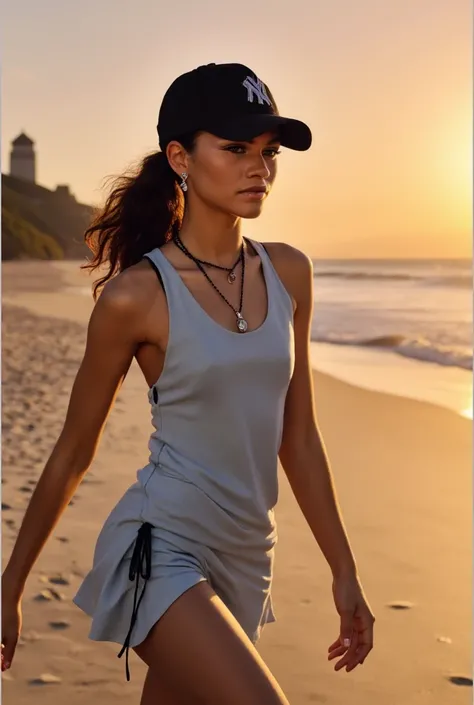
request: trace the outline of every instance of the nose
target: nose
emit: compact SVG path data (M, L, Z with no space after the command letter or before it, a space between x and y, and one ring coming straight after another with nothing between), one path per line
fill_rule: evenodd
M267 179L271 176L271 171L264 155L260 154L261 155L256 155L255 160L252 161L252 165L249 169L249 177L255 176L259 176L263 179Z

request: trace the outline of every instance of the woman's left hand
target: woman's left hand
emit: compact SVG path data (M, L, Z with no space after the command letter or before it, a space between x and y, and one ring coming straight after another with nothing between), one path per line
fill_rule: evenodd
M365 596L357 575L352 575L348 577L337 577L333 579L332 589L336 608L340 617L340 634L338 638L328 649L328 661L343 656L335 665L335 670L338 671L345 667L348 673L358 665L364 663L365 659L373 647L373 627L375 619Z

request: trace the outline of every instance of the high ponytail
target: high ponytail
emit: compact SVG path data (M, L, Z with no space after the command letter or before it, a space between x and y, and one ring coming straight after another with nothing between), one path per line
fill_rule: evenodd
M140 261L145 253L155 248L164 245L180 227L184 211L184 198L178 183L178 176L171 167L164 152L154 152L145 157L134 172L117 177L103 207L85 232L85 241L94 256L89 262L81 267L92 271L106 264L107 270L104 275L94 282L93 291L94 301L107 281L117 274ZM194 135L179 141L187 151L191 152L194 145Z

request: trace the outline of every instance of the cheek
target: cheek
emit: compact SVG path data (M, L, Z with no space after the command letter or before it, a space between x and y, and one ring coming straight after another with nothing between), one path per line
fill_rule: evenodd
M200 164L195 176L196 191L201 195L214 200L228 196L234 193L242 179L238 165L231 163L226 154L221 155L217 155Z

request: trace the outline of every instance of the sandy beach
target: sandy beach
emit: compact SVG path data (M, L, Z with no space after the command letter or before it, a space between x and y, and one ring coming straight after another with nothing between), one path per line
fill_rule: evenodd
M292 704L326 703L333 705L465 705L472 700L471 643L471 422L451 411L434 405L362 389L314 371L314 382L320 424L328 451L345 520L358 563L361 578L376 618L375 648L363 666L350 673L335 673L326 656L328 646L337 638L339 622L332 600L330 572L280 469L280 497L277 509L279 532L273 593L277 622L265 628L258 647ZM91 563L95 539L105 518L148 457L147 442L151 428L145 383L134 363L109 419L96 459L31 574L23 601L23 632L11 670L3 675L2 684L5 705L42 704L55 700L68 705L138 703L145 669L131 653L132 681L125 683L123 660L116 659L120 646L88 641L89 619L70 601ZM3 308L2 560L5 565L31 492L61 428L74 376L81 359L92 301L83 291L89 280L76 263L11 262L2 266Z

